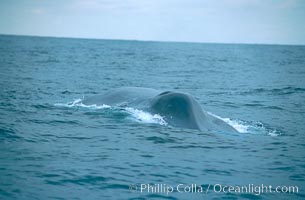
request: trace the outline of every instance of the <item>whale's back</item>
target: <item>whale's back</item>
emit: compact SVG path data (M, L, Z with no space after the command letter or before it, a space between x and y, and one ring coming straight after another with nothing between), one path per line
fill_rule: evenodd
M114 105L125 105L138 104L152 98L160 93L160 91L153 89L148 88L128 87L121 87L123 88L118 88L107 92L103 94L90 97L83 100L82 103L86 105L102 105L104 104L113 106Z
M235 129L223 121L209 114L201 108L200 104L199 104L195 98L190 95L185 93L168 91L160 94L153 98L150 106L153 112L158 114L164 117L167 122L172 125L176 127L181 127L185 128L196 129L204 131L213 131L217 130L217 132L237 132Z
M193 104L195 103L192 98L188 95L187 94L167 91L160 94L154 98L152 99L150 107L151 107L152 112L157 113L165 118L165 120L174 126L195 129L200 129L199 124L196 122L197 118L197 114L193 112L195 111L200 113L201 109L198 110L194 107L198 107L197 106Z
M147 111L158 114L164 118L167 123L175 127L194 129L211 132L237 132L235 129L223 121L209 114L201 108L200 104L190 95L186 93L169 91L165 92L160 92L162 91L147 88L129 87L123 87L105 93L101 95L98 95L84 99L82 103L86 105L102 105L104 104L112 106L131 107Z

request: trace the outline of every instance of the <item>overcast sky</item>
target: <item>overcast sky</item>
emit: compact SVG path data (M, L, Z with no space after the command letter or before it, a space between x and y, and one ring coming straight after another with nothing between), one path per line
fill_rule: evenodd
M0 0L0 33L5 34L49 36L116 39L126 39L168 41L208 42L227 43L258 43L281 44L305 44L305 0L181 0Z

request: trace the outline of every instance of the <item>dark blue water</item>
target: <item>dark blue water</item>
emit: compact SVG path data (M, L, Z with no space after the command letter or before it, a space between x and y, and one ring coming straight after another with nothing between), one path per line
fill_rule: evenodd
M305 134L305 46L213 44L177 43L49 38L6 36L0 36L0 85L1 89L0 112L0 199L152 199L223 199L301 199L305 197ZM121 111L106 107L85 107L78 104L79 99L123 86L135 86L153 88L163 90L176 90L189 93L195 96L205 110L222 118L238 130L239 134L218 134L170 127L162 123L151 114L138 110ZM198 184L196 188L211 189L207 192L174 192L167 194L163 192L140 191L140 184L156 184L170 186ZM273 190L259 194L252 192L214 192L213 188L219 189L218 184L230 186L255 185L271 185ZM298 186L298 192L275 192L275 186ZM137 191L129 191L129 184L137 184Z

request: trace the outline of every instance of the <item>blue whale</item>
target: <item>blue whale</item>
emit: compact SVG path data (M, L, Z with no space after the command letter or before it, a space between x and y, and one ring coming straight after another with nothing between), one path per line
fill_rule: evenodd
M81 102L85 105L102 105L104 104L112 106L127 107L131 107L149 112L153 114L159 114L171 126L191 129L195 129L208 132L234 133L238 133L238 131L222 120L211 115L202 109L200 105L194 97L186 93L171 91L167 91L163 92L155 89L135 87L124 87L112 90L100 95L96 95L91 97L86 98Z

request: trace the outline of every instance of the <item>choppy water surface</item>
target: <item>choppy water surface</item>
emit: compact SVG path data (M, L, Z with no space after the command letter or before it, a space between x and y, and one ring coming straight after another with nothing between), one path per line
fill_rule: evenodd
M131 199L135 198L202 199L224 198L229 199L301 199L305 197L305 154L304 122L305 116L305 46L245 45L177 43L101 40L65 39L30 37L0 36L0 85L1 89L0 112L0 199ZM122 86L135 86L153 88L163 90L176 90L192 94L208 112L221 118L240 131L239 135L217 134L169 127L162 117L132 108L118 109L107 106L85 106L80 103L80 99ZM249 185L298 186L298 193L278 193L274 191L258 195L254 193L216 193L212 189L219 184L233 186ZM188 192L180 193L176 191L172 193L139 191L140 183L155 186L175 186L182 184L189 186L196 184L196 188L211 189L207 192ZM130 184L138 184L138 191L129 191Z

